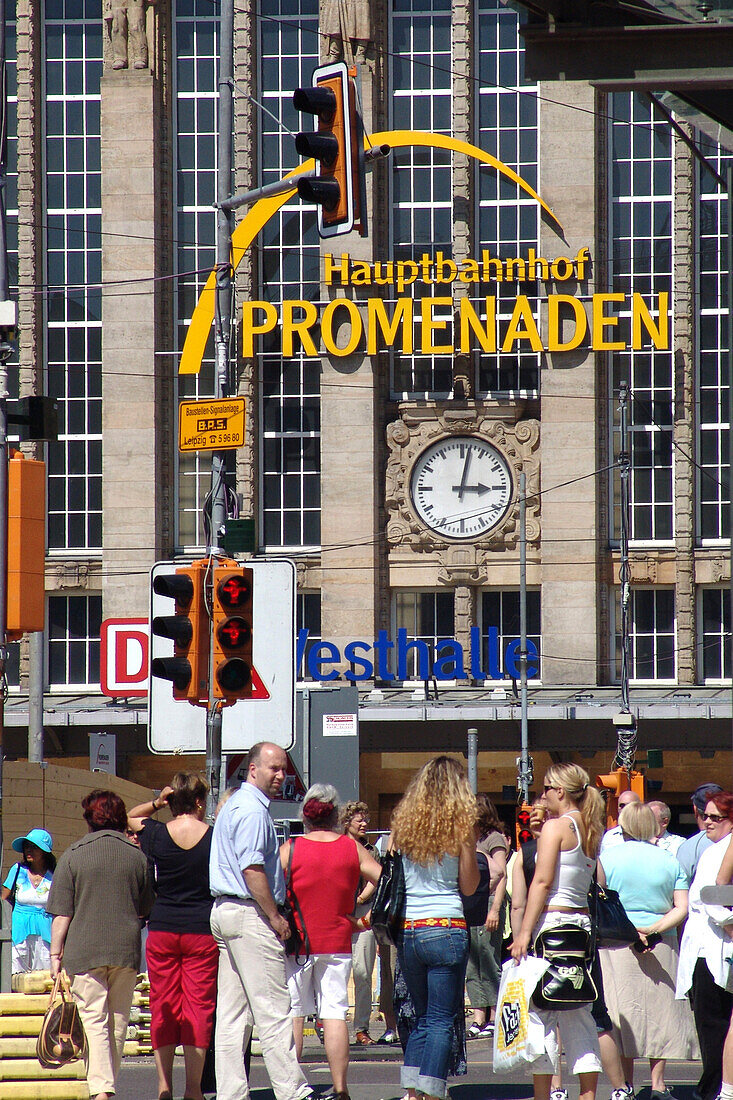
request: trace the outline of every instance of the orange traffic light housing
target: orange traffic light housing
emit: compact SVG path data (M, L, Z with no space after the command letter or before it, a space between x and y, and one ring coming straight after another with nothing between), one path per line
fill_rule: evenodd
M645 801L645 778L643 774L633 771L629 774L625 769L621 768L609 773L596 776L596 786L607 792L607 828L614 827L618 821L618 797L626 791L631 790L638 794L641 801Z
M214 566L212 593L213 678L212 693L214 698L224 700L223 705L230 705L240 699L250 698L252 694L252 651L254 574L252 569L241 565L229 559Z
M26 458L21 452L12 451L8 463L7 592L7 615L6 630L9 641L18 640L24 633L44 630L45 621L45 594L46 470L44 462Z
M319 206L319 236L325 238L358 230L362 236L366 235L364 202L365 190L365 170L363 146L363 129L356 99L356 68L349 69L344 62L337 62L314 69L311 88L298 88L293 95L293 104L297 110L314 114L319 122L316 131L298 133L295 140L296 150L302 156L313 157L318 165L318 176L299 179L298 188L300 197Z
M151 675L171 681L173 685L173 699L186 700L193 705L208 706L209 618L206 610L204 581L209 559L203 559L188 566L177 568L175 573L160 574L153 579L153 592L174 600L174 614L154 617L151 626L153 636L172 639L174 643L174 656L153 658L150 668Z

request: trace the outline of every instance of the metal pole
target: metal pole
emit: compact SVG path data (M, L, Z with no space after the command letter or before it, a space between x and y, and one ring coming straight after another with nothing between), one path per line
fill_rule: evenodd
M468 730L468 750L467 754L469 783L475 796L477 792L477 767L478 745L478 731L475 727Z
M221 0L220 38L218 140L217 204L224 202L231 194L233 122L234 56L234 0ZM217 206L216 266L215 373L215 398L228 397L231 324L232 269L231 264L231 213ZM213 679L210 661L206 749L207 778L210 785L208 811L211 820L218 800L221 771L221 735L222 721L221 708L213 697ZM212 453L210 503L211 511L207 551L212 556L220 553L220 539L226 523L226 452L216 451ZM210 632L210 654L213 648Z
M523 469L520 473L519 493L520 533L519 545L520 549L520 696L521 730L520 785L521 801L527 804L529 800L530 769L528 739L527 661L527 603L526 580L526 475Z
M2 851L3 832L2 827L2 769L4 726L4 704L3 691L7 658L7 563L8 469L7 420L8 378L7 365L12 349L7 338L7 331L0 330L0 851ZM0 110L2 114L2 124L0 128L0 302L7 302L9 298L6 227L5 212L7 103L5 61L5 35L6 17L5 0L0 0Z
M41 630L29 634L30 651L29 700L28 755L29 762L43 762L44 746L43 711L44 665L44 634Z
M620 425L620 448L618 461L620 473L620 556L619 577L621 593L621 686L622 710L626 713L630 712L629 699L629 683L630 669L629 652L630 634L629 629L630 597L629 532L628 528L630 493L630 477L631 467L628 438L628 386L626 380L621 380L619 387Z
M726 169L727 195L725 202L727 210L726 270L727 274L727 497L729 497L729 536L731 543L729 558L731 572L729 582L729 608L730 616L727 628L727 647L731 656L731 744L733 748L733 165L729 164Z

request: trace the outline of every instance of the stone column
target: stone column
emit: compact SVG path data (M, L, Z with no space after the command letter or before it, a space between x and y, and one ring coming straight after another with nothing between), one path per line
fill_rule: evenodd
M157 360L156 315L163 293L152 277L161 274L155 238L162 232L160 217L161 194L156 171L162 157L157 137L155 76L148 70L107 70L101 81L101 160L103 224L102 263L103 292L102 301L103 427L104 617L147 614L149 585L148 568L154 562L159 544L164 480L159 461L160 435L156 396L165 407L165 393L156 393L156 374L171 368L168 359Z
M370 642L375 637L380 567L380 505L383 480L378 471L386 449L379 410L377 365L380 359L367 356L363 346L351 355L343 358L322 352L321 401L321 606L322 636L334 642L342 652L345 642L357 638ZM379 165L367 176L367 238L355 232L321 242L321 255L348 253L352 259L373 262L376 250L376 182L385 168ZM366 131L373 132L382 124L373 40L367 45L365 62L361 66L361 93ZM347 296L362 305L362 317L366 323L366 303L354 288L322 285L322 300ZM379 33L373 9L370 20L373 36ZM325 39L322 45L322 63L329 44ZM342 43L342 53L349 57L349 46ZM345 342L336 334L337 345ZM345 337L351 332L347 323ZM322 2L322 20L326 5Z
M595 682L598 641L597 538L597 498L603 486L593 474L603 463L597 428L598 375L606 366L591 350L581 348L575 353L546 354L541 375L542 604L543 666L543 682L580 685ZM589 247L593 256L597 197L594 164L596 119L594 89L583 83L545 82L540 87L541 195L563 225L564 240L549 220L543 220L540 235L541 255L574 257L582 247ZM548 288L548 292L585 296L594 293L594 270L590 267L590 278L580 285L566 282ZM584 474L589 476L565 485Z
M696 629L694 567L695 510L694 506L695 470L692 459L695 451L694 426L695 393L694 384L693 296L694 248L694 180L695 168L693 155L680 139L674 142L674 212L673 217L674 297L674 485L676 613L677 621L677 675L679 684L695 684L696 680Z

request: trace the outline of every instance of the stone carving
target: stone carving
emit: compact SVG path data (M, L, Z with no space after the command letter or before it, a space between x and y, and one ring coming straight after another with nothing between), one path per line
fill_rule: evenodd
M327 57L328 61L336 61L345 58L349 62L364 63L367 49L371 40L370 9L369 0L323 0L321 11L321 33L327 36L328 44Z
M479 584L485 579L482 569L485 554L475 555L476 550L498 550L516 547L519 537L519 510L517 498L520 471L524 470L527 484L526 526L528 543L538 543L540 535L539 461L539 422L533 418L512 423L497 419L493 410L478 403L468 409L434 408L419 406L403 406L401 419L388 425L386 436L390 453L387 464L385 506L388 512L387 541L390 546L410 546L413 550L426 552L443 551L445 576L457 569L460 579L442 579L442 583ZM513 474L513 504L495 528L476 539L468 546L451 542L423 525L412 507L409 490L411 473L416 457L432 442L445 435L474 434L490 442L502 453ZM462 559L461 553L469 555Z
M106 32L111 46L112 61L111 66L115 71L130 68L141 70L149 67L149 50L146 29L146 15L147 3L153 0L105 0L104 15Z

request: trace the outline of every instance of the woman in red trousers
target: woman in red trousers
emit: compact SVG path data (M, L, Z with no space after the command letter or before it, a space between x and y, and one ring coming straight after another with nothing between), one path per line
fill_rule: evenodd
M150 982L151 1038L158 1074L159 1100L171 1100L173 1059L177 1044L183 1045L186 1076L185 1100L202 1100L201 1075L212 1029L216 999L218 948L208 925L212 902L209 887L209 858L212 832L204 820L208 784L196 773L177 773L159 797L130 810L128 826L139 835L140 846L155 870L156 900L150 915L146 954ZM153 815L167 804L174 818L166 824L156 821Z

